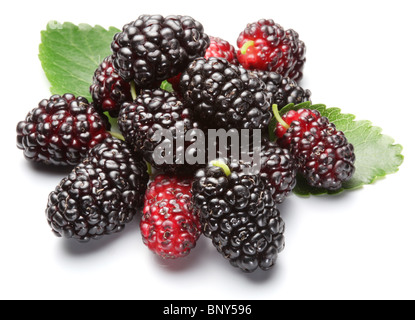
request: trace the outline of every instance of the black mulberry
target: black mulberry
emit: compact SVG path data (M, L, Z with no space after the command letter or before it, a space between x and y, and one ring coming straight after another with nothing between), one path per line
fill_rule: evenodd
M54 233L59 237L72 238L82 242L92 239L97 239L104 235L108 235L122 230L126 224L130 222L143 205L145 190L149 179L145 162L141 160L130 152L125 143L114 138L109 138L92 149L85 160L73 169L71 173L61 181L54 191L50 193L46 211L47 220Z
M88 151L111 135L106 130L109 126L107 119L103 117L97 112L93 106L89 104L86 98L80 97L76 97L71 94L65 94L63 95L53 95L48 99L44 99L27 115L25 120L18 123L17 128L17 148L24 150L24 156L29 160L56 165L68 165L75 166L87 155Z
M114 37L111 47L114 54L114 65L118 73L124 80L129 82L134 80L139 88L151 88L163 81L175 76L184 70L189 63L198 57L203 57L210 43L209 36L204 33L204 29L201 23L189 16L173 15L165 17L158 15L140 15L138 19L124 26L121 32L117 33Z
M104 59L96 70L93 77L92 84L90 87L90 91L94 105L97 111L101 113L108 112L112 117L117 118L122 104L128 101L130 102L134 99L132 99L130 83L123 80L115 70L113 64L113 56L109 56Z
M297 84L297 82L287 77L283 77L283 76L275 72L256 70L248 71L253 73L266 83L266 89L272 96L272 104L276 104L280 109L287 105L292 103L296 105L303 102L310 101L311 95L311 91L303 88Z
M271 97L266 91L266 85L261 79L251 73L246 72L242 67L235 66L223 58L211 57L207 59L203 58L199 58L192 62L182 75L180 83L180 88L184 100L194 112L196 120L204 123L208 128L239 129L263 129L267 128L272 117L271 108Z
M285 241L284 237L285 225L276 206L272 196L272 190L260 175L249 175L244 172L244 164L239 161L218 160L209 164L206 168L197 171L192 188L194 206L200 216L203 234L211 239L214 246L234 267L238 267L245 272L252 272L259 268L267 271L274 265L279 253L285 248Z
M119 115L118 122L121 132L125 138L131 149L143 155L144 159L157 169L169 174L180 173L192 173L198 168L186 162L186 152L191 152L189 147L195 140L185 141L185 136L192 130L198 129L198 124L193 121L191 110L186 107L174 93L170 93L161 89L147 89L140 91L135 101L131 103L125 103L122 108ZM184 142L180 146L178 143L179 140Z

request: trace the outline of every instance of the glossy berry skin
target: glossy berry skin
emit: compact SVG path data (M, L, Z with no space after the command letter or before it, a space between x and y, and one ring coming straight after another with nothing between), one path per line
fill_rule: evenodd
M227 41L221 38L217 37L210 36L210 45L207 49L204 57L207 59L210 57L224 58L225 59L231 63L235 65L239 65L239 62L237 58L237 54L234 46L232 45Z
M256 22L248 24L244 30L240 34L237 41L237 45L239 49L237 52L238 59L244 68L254 70L274 71L284 76L297 81L301 79L305 61L306 48L304 42L300 40L297 32L291 29L286 30L281 26L270 19L262 19ZM247 46L246 51L242 50L248 41L252 41L251 45Z
M184 177L180 178L174 176L158 175L149 185L145 195L143 214L140 225L143 242L149 249L161 257L167 259L174 259L187 256L196 245L201 233L201 227L198 216L194 215L193 208L191 191L192 179Z
M307 89L301 88L296 81L289 78L281 75L275 72L270 71L254 70L250 70L249 72L253 73L263 81L266 85L266 90L271 94L272 98L272 104L276 104L280 110L287 105L292 103L296 105L303 102L310 101L311 103L311 91Z
M309 185L333 191L340 189L343 183L351 179L355 171L354 163L355 159L354 149L353 145L349 143L343 132L337 130L335 125L331 123L316 110L302 109L296 111L290 111L283 115L282 119L291 126L286 130L281 124L278 124L276 134L278 138L277 141L279 145L290 150L297 162L299 172L303 175Z
M135 101L131 103L124 103L120 112L118 120L119 127L122 133L132 150L143 155L144 159L148 162L155 168L164 172L173 174L180 173L191 173L195 168L185 162L185 157L177 157L180 153L184 154L188 146L192 144L195 140L185 141L184 146L178 146L177 142L182 132L183 136L183 141L186 134L190 131L198 128L198 124L193 121L192 112L174 93L170 93L161 89L145 89L141 90ZM160 145L173 152L166 151L165 159L157 159L157 155L154 154L155 149ZM166 130L163 135L159 135L160 130ZM157 160L165 160L169 163L162 162Z
M18 123L17 128L17 147L24 151L25 158L32 161L55 165L70 166L75 166L85 158L89 150L111 135L106 130L109 126L106 118L102 118L92 105L89 104L86 98L80 97L76 97L71 94L66 94L62 95L53 95L48 99L44 99L27 115L25 120Z
M143 197L149 179L145 162L131 152L123 141L110 137L92 149L82 163L76 166L70 174L64 178L49 196L46 212L47 220L54 234L59 237L70 238L85 243L91 239L98 239L105 235L109 235L123 230L125 225L131 221L143 205Z
M228 177L222 168L210 164L196 173L192 188L194 206L199 215L204 235L211 239L214 246L231 265L245 272L253 272L259 268L263 270L268 270L274 266L279 254L285 247L285 240L284 235L285 225L276 206L272 196L272 191L268 184L260 175L246 175L243 171L244 164L236 161L230 162L226 161L231 172Z
M121 105L125 102L132 102L131 89L130 84L122 79L114 68L113 63L113 56L107 56L102 62L96 70L93 77L92 84L90 87L90 91L95 108L99 113L109 112L111 117L117 118L118 116Z
M173 15L164 17L160 15L140 15L138 19L123 26L123 30L115 35L111 46L114 56L114 64L115 68L121 77L127 82L134 81L139 88L150 88L155 86L153 85L181 73L191 61L198 57L203 57L209 44L209 36L205 34L202 24L191 17L187 16Z
M223 58L235 65L239 65L235 48L229 42L218 37L209 36L210 44L206 51L204 58L207 59L211 57ZM167 80L172 84L173 89L177 92L180 92L180 83L181 73Z
M198 58L191 63L181 77L180 86L181 91L184 101L194 112L194 116L196 120L210 128L221 129L266 129L271 119L271 98L265 89L265 83L256 76L249 73L241 67L232 64L224 58L219 58L211 57L207 59L203 58Z
M266 181L267 181L272 189L272 193L275 203L281 203L289 196L296 185L297 165L294 157L288 149L282 148L275 142L268 141L262 145L261 156L261 163L260 176Z

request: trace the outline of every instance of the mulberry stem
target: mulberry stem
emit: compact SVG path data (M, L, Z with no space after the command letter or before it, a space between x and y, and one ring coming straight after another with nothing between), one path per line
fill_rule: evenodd
M229 176L231 173L231 171L229 167L223 162L219 160L214 160L216 161L211 162L212 165L218 167L220 167L224 172L226 176Z
M152 176L152 167L150 163L146 161L147 168L147 172L149 176Z
M254 41L250 40L246 42L245 42L241 49L241 54L245 54L247 53L247 49L250 47L255 45Z
M279 110L277 105L275 104L274 103L272 107L273 113L276 119L284 128L288 129L291 126L284 121L279 113Z
M133 82L132 80L130 83L130 90L133 101L135 101L137 97L136 89L135 84L134 80Z

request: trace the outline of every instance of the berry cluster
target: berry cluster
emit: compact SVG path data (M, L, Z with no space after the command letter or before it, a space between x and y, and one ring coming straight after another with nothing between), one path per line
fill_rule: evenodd
M92 101L68 93L44 99L17 126L17 144L28 160L54 165L68 165L74 168L49 195L46 212L47 220L53 232L59 237L72 238L83 242L120 231L139 214L141 234L144 244L162 258L171 259L187 256L202 234L211 240L215 248L234 266L245 272L252 272L257 269L267 270L274 266L278 256L285 246L285 224L282 219L279 206L294 189L298 173L312 186L336 191L353 176L355 156L352 147L343 133L315 110L303 109L280 115L278 110L287 105L310 101L311 92L300 86L305 60L305 46L294 29L285 30L273 21L263 19L247 25L237 40L237 50L229 41L206 34L201 23L189 16L142 15L116 32L110 45L112 54L104 58L92 76L90 90ZM229 136L223 141L211 143L211 131L246 135L245 146L238 144L237 156L230 152L236 144L228 145ZM273 129L278 139L272 142L266 134L270 128L274 114L279 123ZM116 118L116 128L110 128L108 117ZM165 83L171 83L172 90L166 90ZM263 133L258 140L256 132Z

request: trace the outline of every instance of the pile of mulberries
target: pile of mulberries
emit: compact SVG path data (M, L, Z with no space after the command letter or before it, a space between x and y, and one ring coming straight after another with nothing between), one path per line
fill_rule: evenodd
M206 33L203 25L193 17L182 15L163 16L146 14L125 25L108 44L112 54L104 58L91 76L90 92L91 100L67 92L44 99L17 125L17 146L28 160L52 166L72 166L72 171L58 183L47 199L46 214L47 222L55 236L85 242L118 233L137 216L140 221L141 236L144 244L163 259L175 259L188 256L202 235L211 240L214 248L233 266L245 272L272 269L285 246L285 225L280 205L292 192L300 175L313 187L336 191L353 176L355 158L353 145L348 142L346 136L316 110L295 108L298 104L310 101L311 91L300 86L306 59L306 47L296 31L284 28L270 19L263 19L249 24L240 34L234 47L228 40ZM293 106L288 113L278 114L287 105Z

